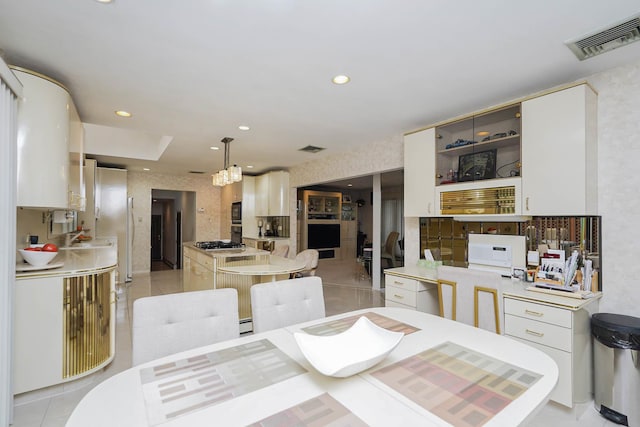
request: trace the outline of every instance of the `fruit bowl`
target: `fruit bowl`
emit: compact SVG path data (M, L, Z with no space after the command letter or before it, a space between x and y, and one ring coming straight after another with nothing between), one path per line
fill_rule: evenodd
M38 267L47 265L57 254L57 252L43 251L37 251L20 249L19 251L25 261L31 265Z
M294 337L302 353L314 368L324 375L341 378L351 376L367 369L382 361L399 343L403 337L404 333L390 331L380 327L364 316L359 318L351 328L339 334L328 336L318 336L302 333L295 333Z

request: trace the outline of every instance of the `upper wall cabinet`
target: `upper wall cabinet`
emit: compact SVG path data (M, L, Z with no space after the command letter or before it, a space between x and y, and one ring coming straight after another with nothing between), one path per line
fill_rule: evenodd
M436 212L441 216L490 215L510 216L520 214L520 175L521 141L520 135L521 121L520 104L516 103L477 114L436 127Z
M70 95L62 85L42 75L27 70L13 68L14 72L23 85L23 96L19 101L18 118L17 205L25 207L67 209L71 206L69 194L70 170L70 123L75 111ZM73 135L82 135L76 131ZM78 173L83 169L78 167ZM78 118L77 124L81 125Z
M465 182L512 177L520 175L519 165L520 157L520 104L517 104L475 115L436 127L436 185L444 185L460 182Z
M576 86L526 101L522 103L523 125L523 155L522 172L523 213L527 215L590 215L597 214L597 137L596 133L597 97L593 90L586 84Z
M435 127L404 136L404 215L409 217L436 216L435 205L435 163L434 159L435 145Z
M584 215L597 214L597 189L596 95L585 83L486 111L405 136L405 216L458 216L497 215L507 217L519 216Z
M289 173L286 171L273 171L256 177L255 190L255 202L256 216L289 216Z

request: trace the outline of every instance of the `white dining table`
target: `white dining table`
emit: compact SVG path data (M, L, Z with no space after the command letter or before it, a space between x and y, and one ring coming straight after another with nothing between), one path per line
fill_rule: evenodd
M467 325L421 312L400 308L381 307L359 310L210 345L175 354L128 369L104 381L88 393L79 403L68 420L67 427L104 426L211 426L270 426L305 425L436 426L459 425L514 426L526 423L544 406L558 379L558 368L554 361L541 351L509 338ZM294 333L301 332L325 335L340 332L364 314L380 326L406 332L400 343L380 364L349 378L327 377L317 372L305 358L296 344Z

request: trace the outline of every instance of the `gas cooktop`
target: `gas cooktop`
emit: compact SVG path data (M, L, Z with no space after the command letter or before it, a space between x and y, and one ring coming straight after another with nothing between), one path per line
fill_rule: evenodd
M239 243L228 241L214 240L216 241L209 241L195 242L195 246L201 249L208 250L222 249L241 248L243 245Z

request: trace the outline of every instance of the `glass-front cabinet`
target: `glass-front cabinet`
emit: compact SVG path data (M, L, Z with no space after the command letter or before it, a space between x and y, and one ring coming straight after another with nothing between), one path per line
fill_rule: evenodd
M513 177L520 175L520 103L500 109L473 116L440 126L436 127L436 185L445 185L454 183Z

